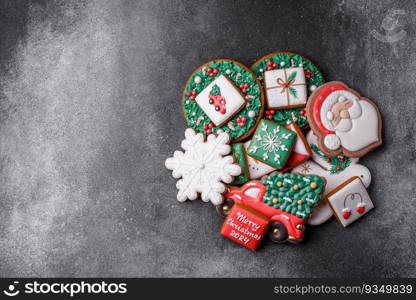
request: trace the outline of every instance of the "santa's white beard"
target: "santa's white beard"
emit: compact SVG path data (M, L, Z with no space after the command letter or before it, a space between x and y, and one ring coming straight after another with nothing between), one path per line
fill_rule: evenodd
M334 127L335 131L345 132L349 131L352 127L352 120L349 118L345 118L347 119L341 119L339 123Z
M346 149L350 151L356 151L361 149L377 141L378 141L378 115L376 110L372 105L365 101L359 101L360 113L359 117L351 119L342 119L335 130L336 135L340 138L342 146ZM341 129L348 128L348 121L343 120L349 120L351 127L345 131ZM343 125L338 129L341 123L343 121Z

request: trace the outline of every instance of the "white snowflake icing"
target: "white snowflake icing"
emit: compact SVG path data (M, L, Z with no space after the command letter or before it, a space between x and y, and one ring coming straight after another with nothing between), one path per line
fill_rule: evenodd
M225 191L225 186L223 183L231 183L234 176L240 175L241 169L239 165L233 163L233 159L231 155L225 156L231 152L231 148L228 144L230 139L228 133L222 132L217 136L212 134L208 136L207 141L204 141L204 136L200 133L197 134L193 129L188 128L185 132L185 137L180 146L186 151L175 151L173 157L168 158L165 162L166 168L170 169L174 178L183 178L178 180L176 186L178 189L177 199L181 202L188 200L195 200L201 193L201 199L205 202L211 201L215 205L221 204L223 199L221 194Z
M273 161L280 163L280 155L276 152L281 151L288 151L289 149L282 143L281 138L287 139L291 135L287 133L287 136L284 134L280 137L275 134L281 130L277 128L270 132L266 132L264 135L255 135L256 140L260 142L260 146L254 146L250 149L250 153L255 153L258 149L262 149L266 152L263 155L263 159L266 160L269 158L269 154L274 154ZM267 125L263 124L262 130L267 131Z

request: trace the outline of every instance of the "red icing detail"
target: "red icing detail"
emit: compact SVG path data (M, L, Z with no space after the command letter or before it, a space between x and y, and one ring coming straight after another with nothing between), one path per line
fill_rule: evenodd
M273 65L273 61L271 60L270 61L269 60L267 64L269 65L267 66L272 66Z
M273 114L272 116L271 114L266 117L270 120L274 119L273 118Z
M209 122L208 127L212 129L214 126L214 124L212 123L210 123Z
M214 70L210 67L208 67L207 70L208 73L212 73L213 71Z
M278 64L274 63L271 65L275 68L278 66L276 65Z
M210 77L214 77L216 75L214 73L210 73L209 76Z
M357 209L356 209L359 214L363 214L365 211L365 207L363 206L358 206Z
M273 115L277 112L275 110L271 110L270 113L272 115Z
M342 170L341 169L341 167L337 166L336 169L338 171Z
M347 88L337 83L332 84L326 86L326 87L321 90L320 89L319 95L315 101L312 108L312 116L314 119L320 131L321 131L325 134L335 134L335 132L330 130L326 129L321 120L320 115L322 105L324 101L333 91L338 90L347 90Z
M223 225L220 234L249 249L255 251L259 246L268 229L269 221L267 217L256 212L244 205L240 204L235 204L226 219Z
M207 130L209 128L207 124L203 125L203 130Z
M280 172L287 172L292 169L299 165L311 157L311 154L300 154L295 152L295 150L296 144L295 145L294 149L291 153L285 165L284 169L280 170ZM303 142L305 141L299 135L301 130L297 131L296 129L296 125L292 123L284 127L294 132L298 135L295 143L299 143L303 143L304 147L309 150L309 145Z
M211 128L210 130L209 128L206 132L207 134L211 134L212 132Z
M215 74L216 74L220 71L218 69L214 69L213 72Z
M342 213L343 218L345 219L349 219L350 215L351 217L351 212L350 211L346 211Z
M296 226L305 223L306 219L300 218L296 216L275 208L263 202L263 198L266 191L266 187L259 181L251 181L244 184L241 188L235 187L231 187L224 196L226 199L230 199L237 203L245 205L251 208L265 216L269 218L269 222L273 222L277 221L282 223L287 229L289 235L296 239L301 240L303 236L303 232L301 229L297 229ZM251 196L249 190L254 189L253 192L257 192L257 196L254 198Z
M225 107L226 101L224 97L220 95L209 95L209 99L214 101L213 102L209 104L216 106L214 107L218 107L218 111L222 114L224 114L226 113L226 109Z
M274 68L272 66L268 66L267 69L268 70L272 70Z

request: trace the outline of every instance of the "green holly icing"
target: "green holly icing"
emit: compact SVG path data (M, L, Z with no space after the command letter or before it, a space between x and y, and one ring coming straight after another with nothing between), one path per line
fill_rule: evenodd
M296 135L293 131L289 130L270 121L262 120L259 125L253 137L247 150L248 155L276 168L279 169L283 168L290 154Z
M293 173L275 173L262 179L262 183L267 187L267 191L262 201L268 205L294 215L300 218L307 219L311 214L313 206L318 203L324 190L326 183L324 179L319 176L313 175L304 175Z
M253 74L245 69L239 64L232 61L223 60L219 61L213 61L201 67L194 72L185 88L183 96L183 107L188 126L202 133L207 133L207 127L211 122L208 116L201 109L194 99L207 86L219 76L223 75L227 76L238 89L241 84L248 84L245 93L242 93L246 100L246 106L222 126L216 126L209 128L210 132L215 133L219 130L229 133L232 140L235 140L246 135L256 124L257 119L262 109L261 90ZM211 68L217 72L208 73L208 68ZM215 92L215 85L210 93ZM194 95L190 94L194 91Z
M326 155L321 152L316 144L310 144L310 147L314 153L320 157L328 163L331 167L329 170L331 174L335 174L339 173L349 167L350 163L351 162L349 157L341 155L339 156L330 156Z
M248 175L248 167L247 160L245 154L244 147L242 143L238 143L231 145L232 149L232 155L236 163L239 164L242 169L242 174L235 178L235 180L231 183L237 185L242 184L248 181L249 180Z
M269 60L278 65L272 69L280 69L292 67L300 67L301 64L304 69L305 73L308 97L312 92L311 88L321 86L324 82L323 77L321 73L313 63L307 59L295 53L291 53L281 52L257 62L251 68L254 73L263 85L263 74L268 68ZM299 108L274 110L275 114L271 115L273 121L282 126L285 126L295 121L300 129L308 125L308 121L304 112L304 107ZM280 65L283 61L284 65Z

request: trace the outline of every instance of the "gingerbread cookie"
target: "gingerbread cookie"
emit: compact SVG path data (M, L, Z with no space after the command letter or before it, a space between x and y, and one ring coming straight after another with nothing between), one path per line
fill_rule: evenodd
M277 170L276 168L262 162L247 155L247 157L246 155L249 171L249 178L252 179L258 179L272 172ZM251 140L244 143L244 145L246 152L250 145L251 141Z
M187 200L195 200L201 193L201 199L205 202L211 201L215 205L221 204L223 199L222 196L226 189L224 183L231 183L235 176L240 175L241 171L240 166L234 163L233 157L229 154L232 148L228 145L230 138L226 132L219 132L218 135L212 134L208 136L206 142L202 133L196 133L193 129L189 128L185 131L185 138L180 145L186 151L175 151L173 157L168 158L165 162L166 168L170 169L174 178L183 178L177 181L176 187L179 189L177 196L178 201L183 202Z
M340 224L345 227L356 221L372 209L374 205L362 181L357 177L352 177L327 195L327 200Z
M265 117L275 122L280 125L285 126L293 122L300 128L306 127L308 124L304 108L308 97L314 89L323 84L323 76L316 66L308 59L298 54L289 52L276 52L265 56L255 62L251 67L254 73L264 86L266 97L266 106Z
M324 195L325 196L340 185L343 182L352 177L356 176L360 178L365 186L368 187L371 182L371 174L367 167L358 163L359 158L351 158L343 155L331 157L323 154L318 148L317 143L317 139L313 132L309 131L306 138L310 146L313 150L312 155L312 161L307 161L292 170L294 172L304 174L315 174L323 177L327 180L327 184L325 188ZM332 211L326 201L320 201L315 207L311 216L308 220L308 224L313 225L319 225L329 220L333 215Z
M258 122L262 116L264 103L262 90L259 83L252 72L248 68L237 62L232 60L218 59L207 63L196 69L190 77L186 84L183 96L183 108L185 117L188 125L197 131L208 135L222 130L230 135L232 142L237 142L242 140L253 132Z
M312 156L312 152L307 141L307 140L302 132L295 123L292 123L284 127L294 132L295 132L297 136L293 150L290 155L288 159L282 172L287 172L292 169L299 165L310 158Z
M240 175L234 179L234 181L230 184L233 185L239 185L248 181L250 177L249 174L249 167L247 159L247 157L244 145L241 143L236 143L231 145L232 149L231 153L236 163L241 167L242 171Z
M225 195L226 202L217 208L220 213L227 216L221 231L223 235L251 249L255 251L268 228L269 236L273 242L284 242L288 241L296 243L302 240L305 222L310 215L315 204L319 202L325 187L325 179L319 176L284 173L275 173L265 177L260 181L251 181L245 184L240 188L231 187Z
M309 98L306 109L309 122L312 130L318 138L318 144L319 148L324 154L332 156L343 154L352 157L361 157L373 149L381 145L382 141L381 136L381 131L382 125L380 112L375 104L370 100L361 96L342 82L333 81L325 84L316 89Z
M265 120L261 120L257 129L253 136L253 137L247 150L247 154L255 159L262 161L264 163L277 169L281 169L285 166L286 162L289 157L296 140L296 133L289 130L270 121Z

